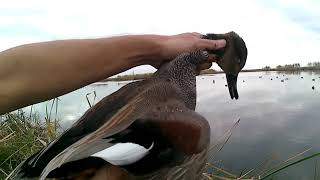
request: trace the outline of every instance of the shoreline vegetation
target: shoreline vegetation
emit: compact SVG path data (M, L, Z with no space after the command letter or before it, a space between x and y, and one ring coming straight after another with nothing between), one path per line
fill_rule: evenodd
M266 66L262 68L258 69L245 69L240 72L264 72L275 71L282 72L280 71L287 72L292 72L311 71L320 71L320 62L314 62L312 63L308 63L308 66L301 67L299 63L282 65L279 65L273 68L269 67L271 66ZM123 75L119 75L116 77L108 78L101 81L101 82L114 81L129 81L145 79L151 77L153 73L144 73L142 74L137 74ZM209 70L204 70L200 72L200 75L206 75L219 74L224 73L223 71L219 71L212 69L207 69Z
M26 113L24 110L20 109L0 116L0 180L6 179L15 169L20 163L47 145L54 140L62 133L63 129L60 125L60 121L57 119L58 109L58 103L59 99L57 98L47 102L46 111L45 117L41 118L38 112L34 110L33 106L31 106L30 113Z
M18 110L12 113L8 113L4 115L0 115L0 179L2 180L7 178L19 164L30 156L37 152L41 149L46 146L52 141L58 137L59 133L58 129L60 128L58 121L54 120L46 119L44 120L39 117L38 113L32 113L28 115L22 110Z

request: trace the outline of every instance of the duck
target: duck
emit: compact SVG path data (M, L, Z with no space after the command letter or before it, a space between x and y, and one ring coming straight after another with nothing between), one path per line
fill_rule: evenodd
M131 82L110 95L105 97L89 109L67 130L51 143L25 160L15 169L10 178L15 179L31 179L36 178L42 180L46 178L63 179L122 179L201 179L205 167L210 145L210 127L208 121L195 111L196 103L196 77L200 70L211 68L203 64L208 64L210 52L199 50L188 53L183 53L171 61L164 64L149 78L144 80ZM233 60L235 55L230 54L221 61L228 61ZM234 41L228 41L227 46L233 46ZM224 53L229 53L227 49ZM233 59L224 59L228 57Z
M244 41L238 34L233 31L223 34L207 34L202 37L205 39L217 40L220 39L225 39L228 45L224 48L220 50L210 51L209 52L216 54L222 59L217 62L217 63L220 68L226 73L226 76L229 92L231 99L238 99L239 97L237 89L237 81L239 72L242 70L245 65L248 53L246 45ZM233 43L228 43L229 42L235 42Z

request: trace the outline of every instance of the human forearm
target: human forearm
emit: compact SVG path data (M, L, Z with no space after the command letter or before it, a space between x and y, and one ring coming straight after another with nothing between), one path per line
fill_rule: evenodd
M224 40L209 40L201 39L202 35L198 33L186 33L172 36L146 35L123 36L97 39L77 40L66 40L37 43L19 46L2 52L0 52L0 114L32 104L50 99L67 93L96 81L103 79L138 65L149 64L158 67L165 60L169 60L182 53L202 49L218 49L224 47L226 43Z
M0 58L0 114L4 112L38 102L53 98L69 92L86 85L113 75L130 68L142 64L146 64L147 59L155 59L160 58L160 46L161 36L143 35L145 36L126 36L100 39L55 41L31 44L21 46L10 49L1 53Z

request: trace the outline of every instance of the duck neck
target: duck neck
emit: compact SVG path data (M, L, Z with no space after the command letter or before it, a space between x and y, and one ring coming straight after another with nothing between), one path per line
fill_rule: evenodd
M186 106L190 109L194 110L196 105L196 66L188 61L187 60L178 58L164 65L159 69L157 73L159 77L164 78L173 82L178 88L181 96L180 96L183 101L184 101Z

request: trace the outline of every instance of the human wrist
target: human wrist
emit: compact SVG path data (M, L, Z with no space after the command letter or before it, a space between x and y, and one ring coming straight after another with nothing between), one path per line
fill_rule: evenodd
M139 43L137 44L139 45L135 44L137 49L136 53L134 63L138 65L153 65L161 63L166 57L165 56L165 42L167 38L167 36L157 35L138 35L134 37L140 38L139 39Z

